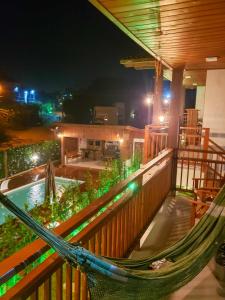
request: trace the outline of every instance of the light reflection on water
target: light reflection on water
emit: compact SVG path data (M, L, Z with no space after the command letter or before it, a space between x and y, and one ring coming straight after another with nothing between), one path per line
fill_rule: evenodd
M13 201L18 207L23 208L24 208L25 203L29 205L29 209L32 209L35 205L35 203L40 204L42 203L44 199L45 189L45 185L44 181L40 181L34 184L17 189L16 189L10 192L6 193L9 199ZM74 180L70 180L61 178L57 178L55 179L56 185L56 190L61 194L66 186L68 186L71 182L75 182ZM4 223L5 217L13 214L7 210L4 206L0 204L0 224Z

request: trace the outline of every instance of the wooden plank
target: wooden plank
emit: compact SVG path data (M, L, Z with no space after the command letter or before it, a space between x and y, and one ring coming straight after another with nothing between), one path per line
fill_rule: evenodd
M44 300L51 300L51 277L47 279L44 283Z
M66 300L72 300L72 268L67 262L66 267Z
M74 280L75 288L74 299L76 300L80 300L80 293L81 283L80 276L81 278L80 270L76 269L74 271Z
M56 272L56 300L62 300L63 298L63 278L62 267L60 267Z
M39 299L38 290L37 288L31 295L30 298L30 300L38 300Z

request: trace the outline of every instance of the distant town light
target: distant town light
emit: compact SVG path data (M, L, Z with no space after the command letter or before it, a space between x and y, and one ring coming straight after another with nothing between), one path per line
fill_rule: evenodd
M33 154L31 157L31 160L35 163L38 161L39 157L37 154Z
M130 113L130 116L133 120L135 117L135 112L133 111Z
M35 94L35 90L31 90L30 93L32 95L34 95Z
M28 91L26 89L24 92L24 99L25 103L27 103L28 95Z
M15 91L17 93L19 90L20 89L16 86L14 89L14 93Z
M159 118L160 123L163 123L165 121L165 117L162 115L160 115Z

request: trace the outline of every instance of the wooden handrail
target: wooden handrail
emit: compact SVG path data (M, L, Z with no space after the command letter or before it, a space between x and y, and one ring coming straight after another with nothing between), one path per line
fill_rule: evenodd
M192 161L197 162L205 162L219 164L225 164L225 161L218 160L204 159L200 158L184 157L179 157L178 155L177 159L180 160Z
M220 149L221 152L225 154L225 150L211 139L209 139L210 144L211 143L219 149Z
M200 149L184 148L179 148L179 151L182 152L190 152L203 153L216 154L220 154L224 155L223 154L222 152L208 150Z
M216 179L212 178L193 178L193 180L204 181L219 181L220 183L221 179L215 178Z
M68 220L58 226L54 231L57 234L63 237L67 236L71 232L85 222L89 220L98 213L101 208L105 206L117 195L123 191L127 187L129 183L133 181L138 180L147 172L152 168L168 158L172 158L173 150L169 148L157 157L148 163L139 170L115 186L106 194L96 200L77 214L73 216ZM39 257L50 248L44 241L38 239L33 242L11 256L0 262L0 282L1 284L5 282L14 275L24 269L24 267L28 265Z

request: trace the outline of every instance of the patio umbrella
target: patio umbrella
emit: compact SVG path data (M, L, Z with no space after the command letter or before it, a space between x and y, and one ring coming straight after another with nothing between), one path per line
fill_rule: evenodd
M45 200L49 200L51 197L52 195L53 199L56 195L56 188L55 181L54 168L53 163L49 160L46 166L45 173Z

